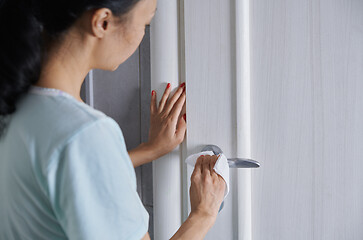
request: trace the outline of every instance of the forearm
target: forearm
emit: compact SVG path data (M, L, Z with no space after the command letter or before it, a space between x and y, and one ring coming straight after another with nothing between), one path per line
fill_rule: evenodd
M215 221L215 218L208 216L196 213L191 213L187 219L181 226L178 231L174 234L170 240L184 240L182 239L191 240L202 240L213 225Z
M135 168L139 166L150 162L158 158L159 157L153 148L146 143L142 143L137 147L129 151L128 152L131 160Z

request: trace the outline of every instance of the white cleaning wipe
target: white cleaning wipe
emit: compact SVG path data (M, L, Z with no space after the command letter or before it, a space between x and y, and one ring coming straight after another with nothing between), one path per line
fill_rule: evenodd
M229 165L226 156L222 153L217 156L219 156L215 165L213 169L214 169L216 173L220 175L224 180L226 185L225 191L224 198L225 199L229 192ZM200 152L196 154L189 155L184 162L194 167L199 156L204 155L215 155L213 151L203 151L205 152Z

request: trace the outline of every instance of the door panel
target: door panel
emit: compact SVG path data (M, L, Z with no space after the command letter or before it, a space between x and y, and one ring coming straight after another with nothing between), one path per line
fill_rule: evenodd
M252 155L262 162L261 170L253 172L252 185L252 229L253 239L259 240L278 239L309 239L350 240L363 238L363 176L361 172L363 168L363 96L361 92L363 85L363 2L351 0L283 1L253 0L251 4L251 53Z
M236 134L236 102L235 59L234 50L235 52L233 2L222 0L201 0L195 1L189 0L184 2L185 54L185 67L187 87L187 149L188 155L201 151L204 145L211 144L219 146L227 157L237 157ZM223 209L219 214L215 224L204 239L237 239L238 235L237 196L237 188L236 184L237 172L235 168L230 173L230 192L225 200ZM190 178L193 168L188 165L187 172L187 186L190 187ZM188 209L190 212L190 205L188 201Z

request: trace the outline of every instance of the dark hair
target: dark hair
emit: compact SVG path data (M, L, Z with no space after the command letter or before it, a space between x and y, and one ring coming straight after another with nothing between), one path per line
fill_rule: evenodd
M16 103L29 89L31 85L36 83L39 77L40 71L41 61L44 50L45 39L56 39L70 27L77 19L83 13L88 10L102 8L109 8L115 16L121 16L127 13L139 0L63 0L59 1L45 0L0 0L0 29L1 33L0 42L0 136L5 127L5 117L16 111Z

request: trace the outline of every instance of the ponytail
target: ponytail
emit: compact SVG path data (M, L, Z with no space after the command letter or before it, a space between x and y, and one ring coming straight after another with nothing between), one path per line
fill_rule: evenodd
M34 10L29 1L13 0L6 0L0 7L0 30L1 34L0 41L0 136L5 126L5 116L12 114L15 110L16 101L25 93L27 92L31 85L37 81L40 71L41 47L41 25L34 16Z

